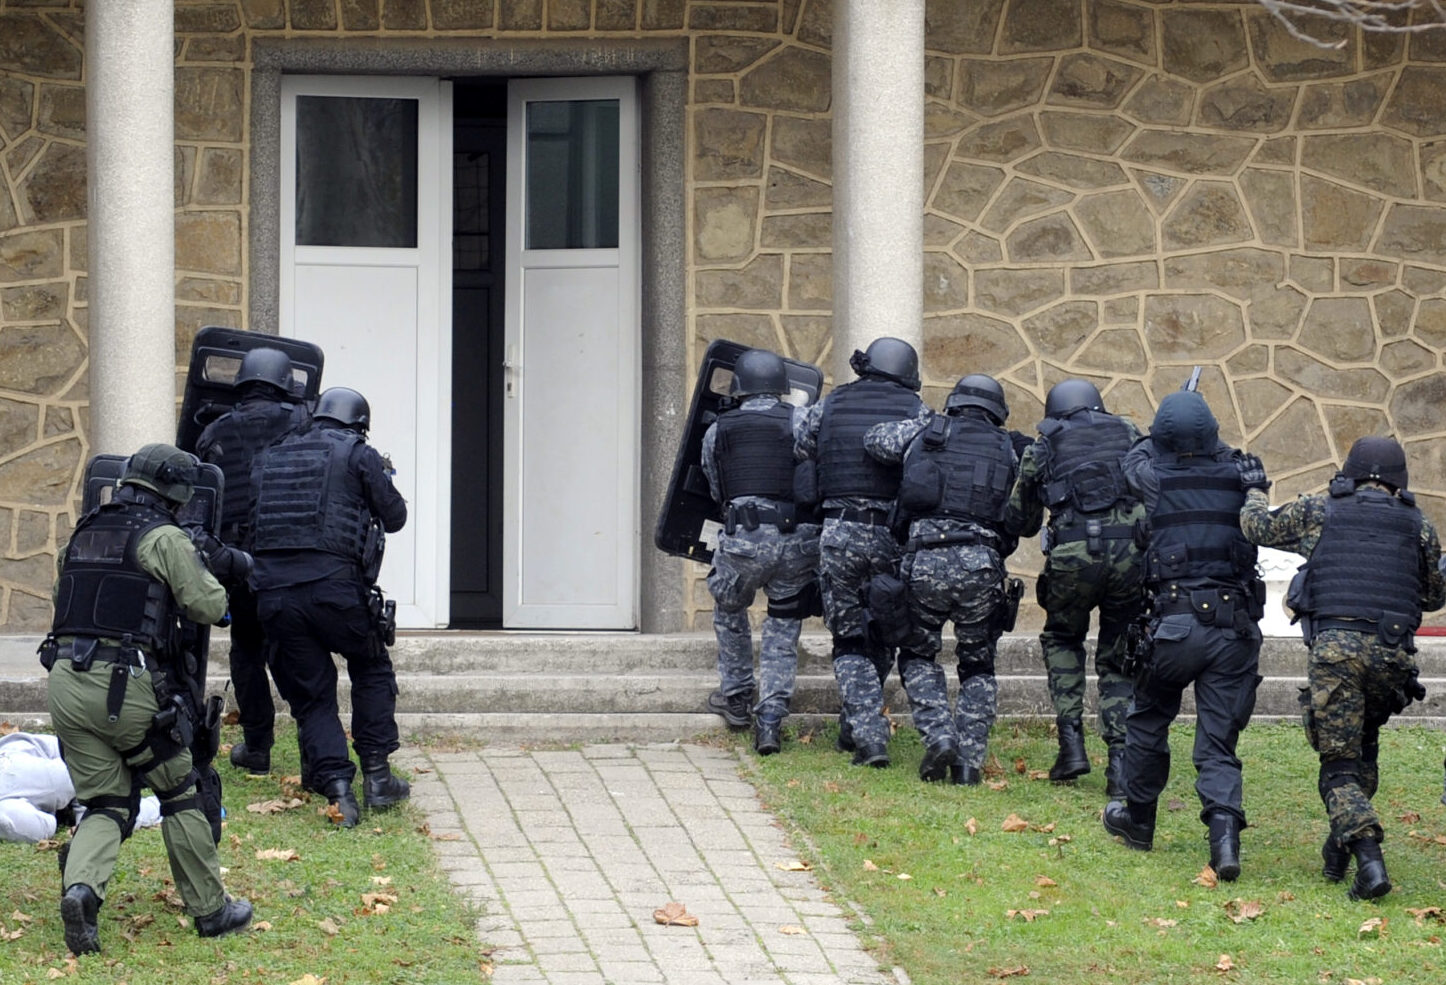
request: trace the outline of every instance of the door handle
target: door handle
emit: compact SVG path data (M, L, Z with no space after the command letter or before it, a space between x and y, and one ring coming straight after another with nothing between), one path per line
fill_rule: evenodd
M502 363L504 374L504 393L507 398L513 398L516 394L516 385L520 367L517 361L516 346L509 344L506 348L506 354Z

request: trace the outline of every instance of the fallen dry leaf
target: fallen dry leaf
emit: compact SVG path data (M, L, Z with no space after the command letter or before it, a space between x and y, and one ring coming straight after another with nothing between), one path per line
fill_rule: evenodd
M1174 919L1154 917L1152 918L1145 918L1144 923L1163 928L1175 927L1179 922Z
M460 841L462 836L459 832L446 832L442 833L434 833L430 835L432 840L441 841Z
M1025 921L1031 923L1039 916L1046 915L1050 912L1048 909L1012 909L1006 911L1006 915L1010 920L1017 916L1023 917Z
M1049 877L1041 875L1037 877L1035 881L1036 885L1043 887L1053 887L1057 886L1057 883Z
M670 901L661 908L654 911L653 916L656 922L663 925L698 926L698 917L687 913L685 904L678 902Z
M1218 971L1229 971L1234 969L1235 965L1229 954L1221 954L1215 966Z
M878 871L878 867L871 859L864 859L862 865L863 870L872 872L874 871Z
M804 928L796 925L783 925L779 927L779 932L786 935L806 935L808 931Z
M1009 967L1005 968L992 967L988 969L988 974L1002 978L1017 976L1025 976L1029 975L1029 967L1020 965L1022 966Z
M1282 903L1292 901L1296 898L1290 891L1282 891L1277 894L1277 901Z
M934 887L933 891L937 897L943 898L947 897L947 892L945 889L938 887Z
M1014 769L1017 774L1024 774L1027 770L1027 761L1021 757L1014 760Z
M1263 913L1263 905L1258 901L1245 901L1237 897L1223 904L1226 913L1234 923L1238 924L1255 919Z
M1186 900L1176 900L1175 905L1179 908L1189 908L1190 902Z
M774 863L776 868L785 871L811 871L812 865L804 860L794 859L793 860L779 861Z
M1027 778L1032 781L1048 780L1048 771L1041 769L1028 771Z
M1358 936L1373 934L1377 936L1384 936L1387 922L1387 918L1377 917L1371 917L1362 923L1358 929Z
M340 825L345 821L345 817L338 804L334 803L329 803L323 808L318 810L319 814L325 817L334 824Z
M62 843L59 839L43 839L35 844L34 849L37 852L56 851Z
M308 972L300 978L289 983L289 985L323 985L328 980L324 977L319 978Z
M970 836L974 836L977 832L978 828L978 824L977 819L971 816L966 822L964 826L965 830Z
M294 797L287 799L275 799L249 804L246 809L250 812L264 815L275 814L301 807L305 802L299 798Z
M839 784L833 781L825 781L823 787L826 792L832 794L837 794L841 792L841 788Z
M1397 818L1402 822L1408 824L1417 824L1420 820L1420 814L1415 811L1407 811Z
M260 860L300 861L300 854L294 849L262 849L255 852L255 857Z
M905 873L899 873L896 878L903 881L908 881L913 879L912 875Z
M992 790L997 791L1003 791L1008 789L1008 780L999 780L997 781L986 781L986 785Z
M1042 826L1035 827L1034 830L1044 833L1052 833L1056 827L1056 822L1050 822Z
M1214 888L1218 886L1218 877L1214 869L1207 864L1196 877L1191 881L1206 888Z
M254 930L263 932L272 930L272 924L268 921L259 921L252 924Z
M389 876L374 876L370 878L371 883L375 885L386 886L392 884L393 878Z
M1429 918L1439 922L1446 922L1446 917L1440 907L1432 906L1421 908L1406 908L1405 912L1414 917L1418 925L1423 925L1425 919Z
M333 919L329 917L318 922L319 929L328 936L335 936L339 934L340 929Z
M1029 823L1012 812L1004 821L1001 826L1003 831L1008 832L1015 832L1026 831L1029 827Z

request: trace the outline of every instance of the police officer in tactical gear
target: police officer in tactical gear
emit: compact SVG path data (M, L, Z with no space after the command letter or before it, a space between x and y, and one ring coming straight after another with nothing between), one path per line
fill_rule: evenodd
M351 786L356 770L349 756L338 710L333 652L343 655L352 687L352 737L362 765L364 802L368 808L385 808L409 797L409 785L391 773L387 757L400 746L395 718L396 678L384 640L368 605L376 570L366 546L375 542L374 524L389 533L402 529L407 517L406 503L392 484L382 458L364 439L370 422L369 404L359 392L333 387L320 395L310 428L287 435L258 455L253 470L254 503L252 530L258 610L270 647L269 663L279 691L296 719L303 764L303 785L327 797L342 827L355 826L360 812Z
M196 458L168 444L148 444L128 459L113 500L82 517L57 561L52 630L40 653L49 672L47 704L83 813L63 863L61 913L67 947L77 955L100 951L98 916L121 843L131 834L138 816L141 786L149 786L160 800L164 840L176 887L201 936L214 937L247 927L252 917L252 905L225 895L211 824L201 809L191 748L192 722L180 694L190 685L180 639L182 620L213 625L226 615L226 593L175 520L175 510L190 500L196 482ZM245 568L244 554L217 545L212 552L217 569Z
M1343 880L1353 856L1358 870L1347 896L1352 899L1376 899L1392 889L1381 851L1383 829L1371 802L1378 785L1379 731L1392 715L1425 694L1418 681L1413 637L1424 613L1446 605L1437 531L1416 505L1407 487L1408 476L1404 449L1390 437L1362 437L1354 443L1326 495L1306 495L1271 511L1261 468L1242 472L1250 492L1240 514L1241 530L1253 543L1296 551L1306 558L1286 597L1301 623L1308 650L1308 687L1301 695L1307 737L1320 759L1318 790L1330 819L1330 832L1322 849L1323 875L1332 882Z
M1197 717L1193 759L1202 823L1207 824L1211 866L1222 880L1234 881L1240 873L1240 830L1246 826L1237 739L1254 710L1264 592L1256 572L1256 548L1240 533L1239 516L1246 490L1240 467L1242 453L1219 440L1217 422L1201 394L1184 389L1167 395L1160 403L1149 434L1126 453L1123 472L1147 511L1149 535L1145 561L1146 589L1152 599L1149 624L1136 656L1149 655L1137 679L1127 717L1122 799L1113 800L1104 808L1103 826L1134 849L1152 848L1158 798L1167 783L1170 761L1168 729L1179 712L1183 688L1193 684Z
M796 677L798 638L816 592L819 526L794 505L794 418L802 413L781 399L790 389L785 364L777 354L755 348L738 355L730 392L737 404L707 429L702 442L702 466L725 518L707 583L713 596L720 687L709 696L708 706L736 729L754 725L754 748L762 756L781 750L781 723L788 712ZM762 625L757 705L750 708L754 692L752 640L748 611L760 587L768 597L768 611Z
M959 691L953 720L957 737L948 766L953 782L972 786L981 783L989 732L996 717L997 683L994 670L999 636L1012 621L1004 560L1018 544L1003 531L1003 512L1019 466L1010 433L1003 426L1009 414L1001 384L986 374L970 374L960 379L946 400L944 414L875 425L866 433L865 449L882 463L903 463L897 511L909 523L901 570L909 591L910 635L901 646L900 665L911 659L934 662L942 646L941 629L946 620L954 623ZM942 748L926 752L926 756L951 756L948 738Z
M883 464L864 450L864 435L874 424L905 419L927 420L931 413L916 394L921 385L917 353L906 341L885 336L849 360L859 379L838 387L801 416L796 438L796 457L812 464L824 519L820 545L820 579L827 625L833 637L833 663L842 703L839 749L854 752L853 764L887 767L890 726L883 714L883 684L894 662L893 645L870 630L869 586L872 579L895 575L901 552L888 523L902 472L900 464ZM933 756L926 755L921 772L930 781L946 777L957 742L942 671L934 661L906 653L899 666L915 722Z
M1066 379L1050 388L1037 440L1023 454L1017 482L1006 510L1006 528L1011 536L1031 536L1040 529L1046 507L1050 513L1044 569L1036 586L1037 600L1046 613L1041 641L1058 731L1059 753L1049 773L1051 780L1068 780L1090 772L1082 723L1086 674L1085 641L1092 609L1099 608L1099 628L1095 662L1098 677L1100 729L1109 751L1105 790L1111 798L1124 795L1120 780L1124 752L1125 714L1131 695L1131 681L1122 673L1127 630L1142 606L1142 556L1135 542L1135 527L1144 511L1126 483L1119 464L1140 433L1131 421L1107 412L1096 386L1083 379Z
M232 409L213 421L200 433L195 450L202 461L219 465L225 478L220 539L230 545L249 550L249 520L252 507L251 470L255 455L283 434L306 426L309 416L303 403L291 399L292 365L288 354L273 347L258 347L245 353L234 382L240 397ZM231 613L229 671L236 698L244 741L231 748L230 763L253 773L269 772L275 713L266 666L265 640L257 613L255 593L244 579L226 582Z

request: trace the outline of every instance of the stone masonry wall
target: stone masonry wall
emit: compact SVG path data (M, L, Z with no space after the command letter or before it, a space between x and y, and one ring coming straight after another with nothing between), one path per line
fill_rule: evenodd
M1148 422L1154 403L1197 363L1226 438L1260 452L1277 481L1276 499L1321 486L1359 433L1395 433L1407 443L1415 485L1432 519L1446 522L1446 471L1438 407L1446 392L1446 101L1446 35L1360 37L1340 27L1344 48L1324 51L1292 40L1252 3L1107 0L929 0L927 49L925 397L936 405L959 374L987 370L1005 381L1016 427L1031 428L1050 384L1070 374L1096 379L1112 408ZM176 101L177 363L202 324L246 325L250 40L260 37L691 37L689 343L695 366L709 340L725 336L823 364L829 355L831 303L830 0L178 0ZM53 554L69 533L86 445L87 388L83 14L82 0L0 0L0 631L33 631L46 625ZM686 564L693 629L709 627L711 604L698 567ZM1037 570L1039 557L1026 545L1014 562L1023 574Z

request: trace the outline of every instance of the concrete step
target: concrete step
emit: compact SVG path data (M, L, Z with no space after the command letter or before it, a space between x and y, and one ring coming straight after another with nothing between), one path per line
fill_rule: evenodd
M709 635L447 633L403 635L392 652L399 683L398 722L407 732L460 732L513 741L676 738L722 729L721 719L705 711L706 696L717 684L715 644ZM1017 635L1001 639L999 667L1000 716L1053 718L1037 637ZM23 727L47 720L44 676L33 653L39 637L0 637L0 719ZM1257 694L1255 720L1298 719L1297 692L1304 685L1305 651L1299 639L1269 639L1262 651L1263 682ZM801 725L833 720L839 707L827 636L814 634L803 638L792 720ZM1425 638L1418 655L1428 696L1400 716L1417 723L1446 727L1446 639ZM226 688L226 639L222 633L213 645L209 679L214 692ZM894 675L885 688L886 705L897 722L908 724L908 705ZM338 695L344 713L349 712L350 689L342 669ZM950 648L943 660L951 692L956 686ZM1185 691L1181 715L1193 715L1193 694ZM1094 680L1087 687L1088 711L1094 713Z

